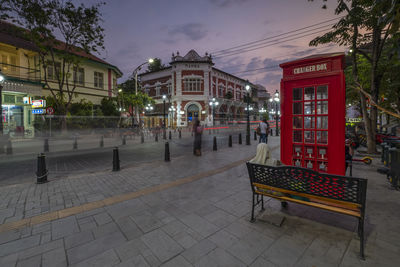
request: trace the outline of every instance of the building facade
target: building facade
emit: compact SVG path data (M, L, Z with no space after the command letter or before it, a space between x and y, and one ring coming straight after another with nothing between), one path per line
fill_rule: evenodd
M9 32L10 27L16 27L6 22L0 21L0 70L5 79L2 85L1 95L2 101L1 118L3 121L3 133L12 136L33 137L34 133L34 120L36 115L32 114L32 105L25 101L27 99L42 99L47 96L51 95L50 89L45 86L44 77L44 66L39 60L37 50L34 44ZM75 82L77 86L75 90L77 94L72 101L79 101L83 99L90 101L94 104L100 104L102 98L109 96L113 96L117 85L117 78L122 76L121 71L116 67L98 58L93 55L82 52L75 53L81 60L78 68L74 69L67 81L71 86ZM55 65L46 65L49 85L57 91L56 73L57 61Z
M245 85L250 82L215 68L211 56L206 53L202 58L196 51L191 50L184 56L180 56L179 52L172 55L170 66L162 70L153 72L144 73L139 76L142 89L151 97L156 100L156 106L154 110L148 113L145 113L143 119L148 127L158 126L163 124L164 112L166 119L166 123L168 127L186 127L196 120L200 120L203 125L209 126L225 124L243 119L246 103L243 101L246 94ZM218 105L210 105L214 98ZM162 95L166 96L164 101Z

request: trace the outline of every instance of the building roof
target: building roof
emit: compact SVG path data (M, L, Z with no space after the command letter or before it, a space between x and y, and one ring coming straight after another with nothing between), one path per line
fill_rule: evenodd
M179 50L176 55L172 54L172 56L170 64L176 63L179 62L189 62L206 63L213 64L211 56L206 53L205 56L201 57L196 51L192 49L184 56L183 57L179 55Z
M28 50L34 51L38 51L37 47L32 41L28 40L21 35L21 30L27 30L22 28L8 22L0 20L0 42L11 45ZM107 66L115 71L118 75L123 76L122 72L115 66L89 53L78 47L74 46L71 52L73 54ZM55 49L62 50L66 43L59 40L57 40L57 43L53 45Z

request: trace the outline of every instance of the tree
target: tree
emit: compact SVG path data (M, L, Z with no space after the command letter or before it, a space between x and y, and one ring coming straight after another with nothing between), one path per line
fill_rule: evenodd
M116 99L108 97L104 97L101 102L101 110L104 116L119 116L120 114L118 111L116 101Z
M381 0L377 1L369 0L338 0L338 4L335 10L335 15L341 15L346 14L333 27L331 31L323 35L312 40L309 45L315 46L327 43L334 42L340 45L350 46L352 50L352 74L355 88L359 91L361 107L367 138L368 153L376 153L377 108L379 101L380 87L382 80L383 74L386 70L378 70L378 66L381 59L384 46L389 36L393 37L399 28L398 17L398 13L400 6L397 0ZM369 95L365 90L360 83L357 56L361 55L367 60L371 66L369 78L370 82ZM370 112L367 109L367 97L372 105Z
M147 65L149 66L148 67L146 72L152 72L161 70L166 68L167 67L163 64L162 63L161 59L157 58L154 58L152 63Z
M43 68L44 80L45 87L50 90L51 94L55 100L55 107L61 115L67 115L73 99L76 95L75 91L77 84L76 73L82 60L78 54L98 52L99 49L103 49L104 37L104 31L100 24L101 20L100 7L103 3L96 4L87 8L84 4L75 5L72 0L37 0L33 1L29 0L3 0L0 6L3 18L7 18L25 29L18 28L14 29L14 33L31 41L37 48L40 63ZM66 130L66 119L64 118L61 129ZM56 37L62 37L58 40Z

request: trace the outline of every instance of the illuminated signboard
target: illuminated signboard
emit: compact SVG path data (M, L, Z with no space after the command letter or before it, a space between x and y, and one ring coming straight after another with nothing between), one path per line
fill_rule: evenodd
M41 108L46 107L46 101L44 100L32 100L32 108Z
M33 109L32 112L32 114L45 114L45 110L43 109Z

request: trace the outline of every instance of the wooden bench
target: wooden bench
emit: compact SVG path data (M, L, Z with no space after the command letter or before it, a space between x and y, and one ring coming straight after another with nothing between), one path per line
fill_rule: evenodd
M352 216L358 218L358 235L360 239L360 257L364 260L364 226L367 179L350 177L320 173L315 171L303 168L288 166L275 167L255 164L247 162L247 166L253 195L252 200L251 222L255 222L254 212L255 206L261 203L261 209L264 210L263 196L271 197L281 201L282 207L287 208L287 202L292 202Z

